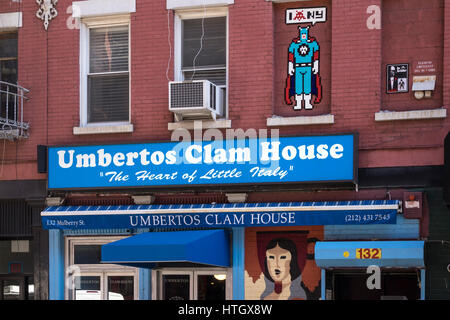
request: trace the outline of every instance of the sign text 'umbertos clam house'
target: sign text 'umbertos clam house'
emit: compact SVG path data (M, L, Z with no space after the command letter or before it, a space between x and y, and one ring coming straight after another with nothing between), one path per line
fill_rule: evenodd
M357 142L355 135L347 135L320 136L302 137L260 138L207 141L109 145L49 147L48 152L48 189L120 188L127 187L153 187L164 186L252 184L303 183L348 182L356 182L355 165Z

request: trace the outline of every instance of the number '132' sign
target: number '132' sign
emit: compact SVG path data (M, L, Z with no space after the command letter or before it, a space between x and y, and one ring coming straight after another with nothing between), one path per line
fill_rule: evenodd
M360 248L356 249L356 259L381 259L381 249L375 248Z

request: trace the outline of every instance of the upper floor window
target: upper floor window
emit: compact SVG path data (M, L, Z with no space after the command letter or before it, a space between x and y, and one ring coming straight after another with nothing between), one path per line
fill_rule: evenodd
M208 80L218 85L226 85L226 17L214 17L212 18L188 19L182 21L182 69L184 80Z
M17 67L18 45L18 41L17 32L10 33L0 33L0 81L8 82L15 84L17 83Z
M175 81L207 80L215 85L210 94L209 99L211 99L211 107L215 110L213 118L220 117L227 118L227 92L226 90L228 77L227 72L227 52L228 48L227 33L227 25L228 21L227 16L228 9L225 7L206 7L199 9L177 10L175 21ZM209 118L208 113L200 115L194 113L190 114L188 110L183 110L183 115L182 119L199 119L203 117ZM175 117L176 121L180 121L180 117Z
M89 53L87 81L88 92L87 93L87 123L110 122L129 122L129 28L127 24L123 26L113 26L89 28Z
M80 127L73 127L73 133L77 135L133 132L131 121L130 75L130 46L131 14L136 12L136 0L108 0L106 6L105 1L90 0L72 1L72 17L80 20Z
M17 94L17 88L10 85L17 85L18 77L18 41L17 32L10 32L8 33L0 33L0 113L0 117L12 120L14 119L14 100L10 94Z
M129 15L118 15L107 17L90 17L81 19L80 30L80 126L88 128L88 126L113 126L130 124L130 20Z

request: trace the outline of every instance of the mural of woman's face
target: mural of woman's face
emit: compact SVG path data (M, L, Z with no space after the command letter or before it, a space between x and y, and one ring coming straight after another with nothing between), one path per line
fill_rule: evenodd
M292 258L291 253L287 250L279 247L278 243L277 246L273 248L266 251L267 265L268 271L270 275L275 282L279 282L284 280L288 278L288 276L290 280L290 265Z

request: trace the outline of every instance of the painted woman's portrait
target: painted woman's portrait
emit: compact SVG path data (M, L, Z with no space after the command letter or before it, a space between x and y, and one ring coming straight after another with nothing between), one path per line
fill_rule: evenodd
M294 231L290 232L256 232L255 234L257 257L256 265L249 266L246 261L246 275L248 275L246 284L246 298L266 300L296 300L318 299L320 296L320 269L315 265L313 250L315 242L319 239L310 236L308 231ZM253 256L249 253L246 253L248 257Z
M301 285L301 273L297 258L297 250L294 242L286 238L278 238L270 241L266 248L266 253L264 271L266 286L266 290L261 294L261 299L267 299L269 300L278 299L282 293L289 293L288 299L306 299L306 294Z

